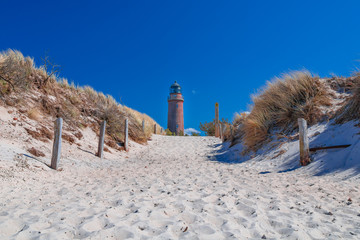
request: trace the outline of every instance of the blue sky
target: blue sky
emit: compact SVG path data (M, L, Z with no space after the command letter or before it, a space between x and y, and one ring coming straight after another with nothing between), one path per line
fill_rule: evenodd
M167 98L170 86L176 79L183 88L185 124L185 128L198 128L200 122L213 120L215 101L220 103L220 116L231 120L235 112L246 111L251 103L250 95L275 76L291 70L307 69L321 76L328 76L333 73L348 76L359 66L360 52L360 32L359 1L215 1L71 1L2 1L0 44L2 50L10 48L19 50L25 55L34 57L37 65L41 64L40 58L47 52L53 61L62 66L60 75L80 85L89 85L102 92L113 95L117 100L132 108L148 114L165 127L167 123Z

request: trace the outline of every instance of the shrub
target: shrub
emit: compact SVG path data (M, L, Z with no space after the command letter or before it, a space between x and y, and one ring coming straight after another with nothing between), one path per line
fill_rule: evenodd
M309 125L313 124L319 121L323 116L320 107L324 105L330 105L330 99L327 95L327 92L323 82L313 75L306 71L297 71L284 74L279 78L275 78L272 82L268 82L266 88L261 91L257 96L253 96L253 108L251 112L245 119L240 129L243 135L243 143L249 150L256 151L268 138L272 131L276 130L285 133L292 131L297 127L297 119L302 118L306 119Z
M209 122L200 123L199 127L201 131L206 132L204 133L208 136L215 136L215 118L213 121ZM223 118L219 121L221 125L222 124L230 125L230 122L226 119Z
M208 122L200 123L199 127L201 131L206 132L204 133L208 136L214 136L215 134L215 120L214 120L210 122Z
M16 87L27 88L29 84L28 79L32 73L33 67L34 69L34 64L33 60L29 57L25 57L19 52L10 49L0 54L0 78L8 84L8 88L10 85L14 91Z
M165 132L167 136L175 136L175 133L172 132L168 129L166 129Z

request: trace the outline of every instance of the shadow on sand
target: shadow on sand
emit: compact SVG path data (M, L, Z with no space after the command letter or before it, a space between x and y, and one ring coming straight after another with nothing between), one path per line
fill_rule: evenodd
M253 158L249 155L245 156L240 155L243 149L240 143L230 148L229 149L230 143L226 142L222 144L215 144L211 146L214 149L208 157L208 160L224 164L240 164L249 161L254 161L258 162L267 161L274 161L271 163L278 166L276 168L272 167L267 170L264 163L265 169L258 174L279 173L286 173L298 170L305 171L313 176L320 176L337 173L346 172L346 176L343 178L350 178L359 175L360 171L360 158L355 158L355 152L360 152L355 146L355 144L345 150L343 149L320 150L312 154L313 161L307 166L303 167L300 164L300 157L298 151L288 151L276 159L272 159L272 155L276 155L276 151L263 149L263 154L259 154ZM310 146L318 145L318 139L314 138L310 143Z
M36 158L30 155L26 154L23 153L22 155L26 157L37 161L45 165L50 168L51 167L49 163L43 162L43 160Z

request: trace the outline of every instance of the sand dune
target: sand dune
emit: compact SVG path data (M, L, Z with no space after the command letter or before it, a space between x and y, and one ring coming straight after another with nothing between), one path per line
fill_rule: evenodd
M177 137L155 136L148 146L136 146L128 153L122 153L118 159L73 159L69 157L62 159L60 166L63 171L54 171L34 159L28 159L29 168L9 164L20 150L11 145L2 145L0 153L1 172L0 177L0 239L6 239L263 239L358 239L360 235L360 180L356 179L339 180L336 175L312 176L302 169L281 173L259 174L260 170L266 170L267 163L249 161L238 164L221 163L215 160L221 145L218 139L211 137Z

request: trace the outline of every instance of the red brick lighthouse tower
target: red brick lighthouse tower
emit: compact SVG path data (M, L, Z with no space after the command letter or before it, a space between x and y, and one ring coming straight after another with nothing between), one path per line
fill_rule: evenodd
M171 85L170 90L170 95L168 98L168 126L167 126L169 130L177 135L184 134L184 125L183 108L183 104L184 100L181 92L181 88L179 84L175 81L175 83Z

